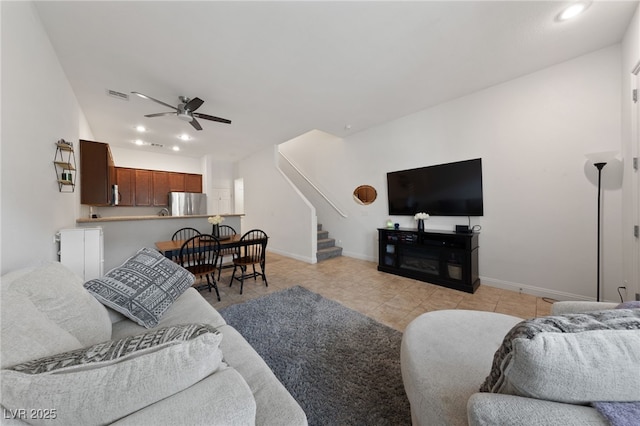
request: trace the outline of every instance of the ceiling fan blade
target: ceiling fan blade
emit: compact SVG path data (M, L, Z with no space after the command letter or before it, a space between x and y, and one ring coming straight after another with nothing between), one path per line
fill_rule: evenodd
M185 109L193 112L194 111L198 109L204 102L204 101L197 97L193 99L192 99L187 103L186 103L184 107Z
M155 117L171 115L176 115L176 112L166 112L162 113L157 113L145 115L145 117Z
M190 122L190 124L197 130L202 130L202 128L198 121L194 118Z
M178 109L174 106L170 105L166 103L151 97L138 92L132 91L131 93L143 98L146 99L153 101L162 105L166 106L175 110L177 110Z
M196 117L204 119L223 123L227 124L231 124L231 120L226 119L213 116L199 113L193 113L193 116Z

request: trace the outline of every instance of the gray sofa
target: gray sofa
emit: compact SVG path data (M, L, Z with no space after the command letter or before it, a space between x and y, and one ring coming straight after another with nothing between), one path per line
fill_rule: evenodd
M443 426L536 425L607 425L605 418L587 403L558 402L562 397L547 398L543 396L546 389L535 397L523 396L525 386L514 385L502 376L502 392L479 392L480 387L489 378L496 351L504 346L505 336L521 322L521 318L490 312L458 310L445 310L426 313L413 320L405 329L401 349L401 368L404 385L411 407L413 425ZM542 386L557 379L565 381L558 387L567 386L563 393L602 392L602 399L593 394L586 397L588 401L611 400L618 398L629 401L640 401L640 376L637 369L640 364L640 329L633 330L612 330L611 336L625 336L623 352L619 353L621 363L609 358L598 363L598 371L588 373L584 380L602 380L602 386L580 386L580 379L574 379L570 370L576 362L568 353L565 365L543 344L533 361L547 363L544 367L523 367L530 387ZM582 302L558 302L553 305L553 316L599 310L612 310L617 304ZM524 345L512 342L510 358L503 358L500 365L511 363L509 374L516 374L519 367L513 365L517 357L523 357ZM640 322L640 313L633 312L628 320L635 321L635 328ZM585 336L591 335L603 338L599 333L580 333ZM639 311L623 308L612 315L617 315L622 311ZM553 334L572 339L564 333L546 333ZM565 345L559 352L561 358L566 351ZM620 391L615 397L606 393ZM596 311L585 315L597 315Z
M146 328L99 303L83 286L81 279L58 263L52 262L40 267L13 272L2 277L2 345L0 359L2 366L2 398L3 424L88 424L111 423L121 425L195 424L224 425L306 425L307 421L305 413L256 352L236 330L227 324L220 314L193 288L189 288L174 301L154 328ZM166 330L182 324L201 324L199 334L188 342L170 342L120 362L99 362L90 371L64 370L31 374L11 370L12 366L29 364L28 360L41 359L60 353L75 353L87 347L99 347L105 340L111 344L119 339ZM109 368L114 370L113 376L104 376Z

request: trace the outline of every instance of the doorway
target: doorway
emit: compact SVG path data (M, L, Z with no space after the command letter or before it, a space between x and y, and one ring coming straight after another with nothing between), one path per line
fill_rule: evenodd
M243 178L238 178L234 180L234 213L239 214L244 214L244 187Z
M630 273L628 285L628 295L627 300L640 299L640 232L639 228L640 224L640 158L639 160L640 149L640 60L634 68L632 72L632 80L631 84L634 91L633 101L631 105L631 132L630 145L627 151L630 155L631 159L631 170L628 175L630 178L629 186L630 194L629 206L631 211L631 220L630 222L633 226L633 237L622 239L629 242L625 243L625 249L630 251L630 260L631 264L629 269ZM628 228L622 232L631 232Z

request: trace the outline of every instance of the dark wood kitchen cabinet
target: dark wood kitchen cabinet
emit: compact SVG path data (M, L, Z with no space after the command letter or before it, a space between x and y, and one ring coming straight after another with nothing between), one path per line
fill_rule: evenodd
M168 180L169 192L185 192L185 173L169 172L168 175Z
M185 192L202 193L202 187L203 189L202 180L202 175L198 174L185 174Z
M153 191L154 195L154 206L168 206L168 192L187 192L202 193L202 174L194 174L174 172L170 172L154 171L154 187Z
M152 170L117 167L115 169L116 178L115 182L118 186L119 206L149 206L163 207L168 206L168 192L202 192L202 175ZM187 187L186 181L189 181L189 187Z
M153 188L152 175L152 171L149 170L135 169L135 206L152 206Z
M169 173L162 171L152 171L153 187L153 206L168 206L169 179Z
M94 141L80 140L80 180L81 204L96 206L104 206L113 204L114 200L113 186L116 182L115 167L109 146L108 144Z
M135 169L128 168L116 167L116 182L118 186L118 195L119 199L118 206L135 206Z
M115 166L108 143L80 140L80 164L81 204L96 206L107 206L111 205L130 206L164 207L168 206L168 192L202 192L202 175L198 174L139 169ZM114 185L118 186L116 195Z

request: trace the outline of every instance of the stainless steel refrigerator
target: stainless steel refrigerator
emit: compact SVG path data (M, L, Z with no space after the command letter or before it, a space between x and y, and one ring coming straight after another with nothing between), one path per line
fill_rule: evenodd
M172 216L201 215L207 215L207 205L206 194L200 193L174 192L169 192L169 211Z

